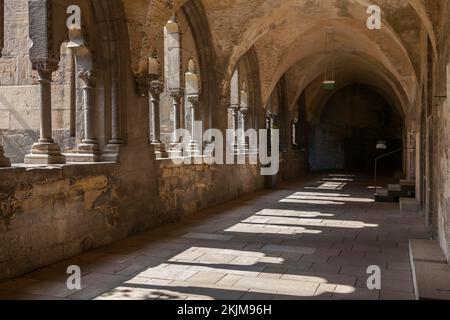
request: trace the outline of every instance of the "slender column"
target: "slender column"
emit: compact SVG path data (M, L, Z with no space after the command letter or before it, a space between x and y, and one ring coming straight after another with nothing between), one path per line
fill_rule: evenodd
M33 69L38 71L39 75L40 99L40 137L39 142L34 144L30 154L26 156L25 161L26 164L34 164L38 165L53 164L64 164L66 161L65 156L62 155L59 145L55 143L52 137L52 111L51 90L52 72L57 69L57 66L49 64L45 62L43 63L34 63Z
M100 153L98 141L96 135L95 108L95 77L92 70L82 70L78 73L78 77L82 80L83 103L84 125L84 137L78 146L75 154L70 156L70 162L96 162L100 161Z
M4 0L0 0L0 58L2 55L2 51L4 47Z
M180 142L180 138L178 132L178 130L182 129L181 124L181 100L184 96L184 89L180 88L176 89L170 89L170 95L172 98L173 102L172 106L173 110L173 130L172 141L169 152L171 157L177 157L182 156L182 147Z
M84 121L85 137L82 142L83 144L91 146L93 148L98 148L98 144L95 131L95 99L94 95L95 91L95 78L93 73L90 69L86 71L80 71L79 76L83 83L83 88L82 86L84 105L83 103L84 115Z
M188 154L191 156L199 156L200 154L200 149L199 144L196 139L196 110L198 109L199 101L199 96L197 95L192 95L187 97L189 104L190 102L191 124L191 140L188 147Z
M230 105L229 109L232 115L233 121L233 146L234 153L239 153L239 139L238 135L239 127L239 105Z
M247 119L248 111L248 96L246 83L245 80L242 84L241 96L240 103L240 107L239 109L241 126L240 127L240 149L246 154L249 150L249 146L245 135Z
M123 144L121 129L121 118L120 101L119 80L120 75L116 71L115 75L117 78L112 79L112 86L111 97L112 101L111 112L111 139L108 144L118 145Z
M233 147L234 153L239 153L239 131L238 133L239 127L239 120L240 115L239 113L240 103L239 80L239 71L237 68L233 74L231 79L230 86L230 111L232 115L233 119L233 130L234 134L233 139Z
M4 44L4 29L3 31L4 25L4 0L0 0L0 57L2 56L2 52ZM4 153L4 149L2 145L0 143L0 167L10 167L11 165L10 159L6 157Z
M160 131L160 95L163 91L164 87L163 83L156 79L151 81L150 82L149 87L150 109L150 126L152 130L151 135L151 144L153 145L155 153L157 158L167 158L168 154L165 148L165 145L161 142Z
M188 62L188 69L185 75L185 83L187 99L189 103L191 118L191 140L188 147L188 152L187 152L189 156L199 156L201 152L200 151L199 143L197 141L196 123L197 115L196 115L199 104L200 84L199 78L197 73L195 60L191 57Z

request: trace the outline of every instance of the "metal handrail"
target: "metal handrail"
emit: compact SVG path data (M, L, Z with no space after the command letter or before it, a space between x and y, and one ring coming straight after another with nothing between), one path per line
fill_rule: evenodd
M383 155L375 158L375 168L374 179L375 191L375 195L376 195L378 187L377 184L377 171L378 161L385 158L397 153L403 151L403 148L400 148L393 151Z

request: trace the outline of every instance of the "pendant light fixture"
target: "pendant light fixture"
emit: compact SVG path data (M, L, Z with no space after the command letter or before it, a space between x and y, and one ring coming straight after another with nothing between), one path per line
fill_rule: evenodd
M323 88L326 90L334 90L335 88L336 83L334 79L334 59L332 59L332 62L326 65L325 75L325 79L323 82ZM325 49L326 55L327 57L330 52L330 43L334 42L335 28L332 26L330 26L326 28L326 41L325 45L326 47Z

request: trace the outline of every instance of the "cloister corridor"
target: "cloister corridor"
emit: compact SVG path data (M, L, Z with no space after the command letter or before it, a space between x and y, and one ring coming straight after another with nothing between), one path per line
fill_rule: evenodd
M414 299L412 274L409 260L408 239L426 239L426 229L420 213L401 212L396 204L373 202L373 181L368 177L350 174L320 174L281 184L277 189L260 191L237 200L193 215L182 221L140 234L36 271L0 285L0 299L196 299L244 300L301 299ZM82 290L70 291L66 285L68 265L79 265L82 271ZM382 291L367 289L367 268L371 265L380 266L382 273Z

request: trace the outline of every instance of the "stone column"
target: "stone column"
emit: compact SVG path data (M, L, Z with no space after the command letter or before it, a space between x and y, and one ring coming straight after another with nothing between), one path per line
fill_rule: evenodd
M187 99L190 104L191 122L191 140L188 147L188 151L187 152L189 156L198 156L201 154L200 150L200 146L196 139L196 133L197 135L196 128L196 110L198 109L199 103L199 96L197 95L192 95L187 97Z
M248 111L248 96L246 83L245 80L242 84L242 86L240 104L239 112L240 116L240 120L241 124L239 134L240 132L239 142L240 146L240 150L246 153L249 151L249 146L245 136L246 127Z
M4 29L3 31L4 25L4 1L0 0L0 57L2 56L2 52L4 45ZM3 147L0 143L0 167L10 167L11 163L9 159L5 156Z
M118 67L115 65L111 78L112 83L111 94L111 137L107 144L102 151L101 157L103 161L115 162L119 162L120 149L124 142L122 137L121 120L121 109L120 88L119 83L120 79L120 75L118 71Z
M233 134L233 143L232 147L234 153L239 153L239 139L238 135L239 125L239 105L231 105L230 104L229 109L232 115L233 121L233 128L232 126Z
M200 81L197 72L196 64L194 58L191 57L188 62L188 68L185 74L185 84L187 100L189 103L191 119L191 139L188 147L187 154L190 156L198 156L201 154L200 149L200 145L197 141L196 122L197 116L197 112L199 105L200 85ZM198 133L201 134L201 132Z
M82 81L83 101L84 125L84 138L77 149L77 154L73 161L80 162L96 162L100 160L100 154L98 141L96 135L95 106L95 76L92 70L81 70L78 75Z
M153 145L156 156L156 158L167 158L168 154L165 148L165 145L161 142L160 133L160 95L164 89L164 84L157 79L152 79L154 80L150 80L149 87L150 111L149 109L150 117L150 127L152 130L150 140L152 145Z
M184 89L179 88L177 89L171 89L169 93L172 98L173 102L172 106L173 110L173 130L172 141L169 151L170 157L181 157L183 152L182 148L179 135L177 131L184 128L181 127L181 101L184 96Z
M0 58L2 55L2 51L4 47L4 0L0 0Z
M108 144L119 145L123 144L121 128L121 118L119 82L121 80L118 78L117 78L112 79L111 100L111 130L111 139ZM117 71L115 74L118 77L120 77Z
M66 158L62 155L59 144L55 143L52 137L52 99L51 91L52 73L57 70L57 64L53 64L48 62L41 62L43 63L33 62L33 69L38 71L39 75L40 101L40 137L39 142L34 144L31 150L31 153L25 157L25 163L35 165L62 164L66 163Z

